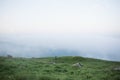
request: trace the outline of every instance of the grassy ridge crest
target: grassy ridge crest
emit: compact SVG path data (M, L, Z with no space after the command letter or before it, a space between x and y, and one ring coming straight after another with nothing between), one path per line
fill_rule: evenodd
M120 67L120 62L107 61L103 60L88 58L86 58L78 56L66 56L62 57L55 57L37 58L16 58L0 57L0 80L120 80L120 70L114 70L114 68L119 67ZM78 62L83 64L83 66L81 67L73 67L72 65Z

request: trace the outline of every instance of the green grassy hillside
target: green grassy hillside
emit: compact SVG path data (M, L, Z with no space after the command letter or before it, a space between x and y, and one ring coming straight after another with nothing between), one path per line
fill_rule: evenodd
M0 57L0 80L120 80L120 70L114 70L115 68L120 67L120 62L105 61L103 60L94 59L79 57L61 57L53 58L55 57L41 58L10 58ZM77 63L79 62L84 65L81 67L73 66L73 64Z

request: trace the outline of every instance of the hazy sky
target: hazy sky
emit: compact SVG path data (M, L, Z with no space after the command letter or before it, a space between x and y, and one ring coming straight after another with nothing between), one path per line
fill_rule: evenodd
M40 54L44 54L44 52L40 53L39 46L44 47L55 49L59 49L74 50L78 51L83 54L89 57L102 58L112 60L116 60L120 61L119 57L120 55L120 4L120 0L0 0L0 41L1 39L0 46L0 50L7 50L7 52L15 54L25 54L26 52L27 56L29 52L32 52L32 56L35 53ZM33 48L32 49L27 46L27 48L23 47L20 48L15 46L11 46L12 42L26 45L33 46L37 46ZM7 34L7 38L2 38L6 36ZM9 42L4 42L7 40Z
M0 33L7 34L17 33L18 34L62 34L70 34L68 35L75 34L87 34L114 35L120 35L120 1L118 0L0 0Z

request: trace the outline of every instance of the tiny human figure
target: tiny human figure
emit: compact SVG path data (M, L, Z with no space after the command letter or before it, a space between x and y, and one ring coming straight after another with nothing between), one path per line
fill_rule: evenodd
M54 60L56 63L57 59L57 56L55 56Z

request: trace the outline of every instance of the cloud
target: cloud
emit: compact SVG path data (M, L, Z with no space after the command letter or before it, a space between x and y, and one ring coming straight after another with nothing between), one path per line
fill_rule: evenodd
M93 1L87 0L68 0L62 0L58 1L52 0L43 0L45 1L39 0L22 0L18 1L14 0L8 1L10 0L4 0L6 1L1 1L0 10L0 37L1 35L0 40L4 41L6 42L1 42L1 50L7 51L12 54L22 56L26 55L26 57L28 52L30 56L34 56L36 55L43 56L44 53L48 54L47 53L52 50L55 50L55 53L59 51L61 52L65 50L67 55L70 49L70 52L79 52L75 54L78 55L78 53L83 56L108 59L112 60L111 54L113 57L113 54L118 55L120 51L119 52L120 42L119 38L120 32L120 12L119 7L120 9L119 1L117 0L106 0L102 1L98 0L91 0ZM47 55L51 55L51 52L50 54Z
M52 56L66 56L71 55L89 57L102 59L111 60L115 60L119 61L119 58L116 56L119 56L120 48L119 50L120 44L120 40L119 38L107 37L103 36L87 35L75 35L71 36L63 35L56 36L54 35L46 36L42 36L38 34L39 35L24 35L14 36L9 35L5 37L6 36L1 37L0 48L1 51L7 52L7 54L10 54L14 56L29 57L35 57Z

